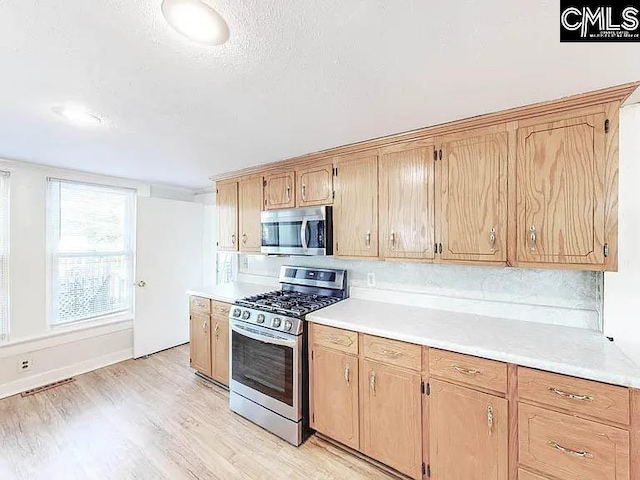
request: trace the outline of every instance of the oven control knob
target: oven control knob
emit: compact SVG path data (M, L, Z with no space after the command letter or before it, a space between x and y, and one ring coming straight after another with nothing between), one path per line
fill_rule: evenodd
M238 308L234 308L233 311L233 317L240 317L241 313L241 310Z
M265 319L265 315L263 314L258 314L256 322L261 324L264 323Z
M291 330L293 325L291 321L289 320L285 320L284 325L284 330L289 331Z
M272 326L275 328L279 328L281 324L281 319L277 317L272 319Z
M249 319L249 318L251 314L248 310L244 310L242 314L242 318L245 320Z

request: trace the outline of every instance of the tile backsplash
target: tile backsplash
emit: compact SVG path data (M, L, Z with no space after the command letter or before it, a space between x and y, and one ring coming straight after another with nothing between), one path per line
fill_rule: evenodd
M252 255L239 255L239 279L270 283L276 282L281 265L293 265L348 269L352 296L396 303L407 303L433 308L544 323L557 324L602 331L602 298L603 276L601 272L448 265L396 262L347 260L330 257L271 257Z

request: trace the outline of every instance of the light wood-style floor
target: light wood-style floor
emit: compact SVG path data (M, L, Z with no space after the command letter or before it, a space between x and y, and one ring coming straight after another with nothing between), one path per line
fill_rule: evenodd
M228 407L228 392L198 378L188 366L189 346L181 346L155 355L145 360L131 360L80 376L75 382L25 398L15 396L0 401L0 480L73 479L222 479L394 479L356 456L352 456L313 436L300 448L294 447L231 412Z

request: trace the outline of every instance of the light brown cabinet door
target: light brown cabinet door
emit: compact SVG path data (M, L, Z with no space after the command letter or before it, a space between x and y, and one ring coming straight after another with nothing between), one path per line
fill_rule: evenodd
M220 316L213 316L212 321L212 378L217 381L227 386L229 385L229 322L228 318Z
M229 183L222 183L217 185L217 191L216 200L218 215L218 234L217 249L224 251L238 251L238 186L237 182L231 182Z
M312 408L311 426L319 432L344 444L355 449L359 449L359 414L358 391L358 358L350 355L314 345L311 364L310 389Z
M211 376L212 359L211 346L210 316L206 315L192 314L190 320L190 363L191 367L208 376Z
M442 160L437 162L439 178L439 195L440 201L438 242L442 244L442 258L448 260L487 261L506 262L507 220L507 188L508 136L505 132L449 141L445 136L442 148Z
M378 257L378 157L376 151L362 154L352 155L338 158L335 162L336 172L334 179L335 196L334 203L334 234L335 254L341 256Z
M281 172L265 175L264 179L264 209L270 209L291 208L295 206L295 176L293 171Z
M387 366L374 362L363 360L361 372L362 406L362 449L365 454L413 478L421 479L422 455L421 378L418 373L412 373L396 367Z
M508 403L506 399L478 392L474 390L435 380L430 380L431 392L429 399L430 429L429 433L431 477L435 480L508 480Z
M393 258L408 258L433 259L435 255L434 248L435 238L434 174L433 143L425 145L419 141L408 144L380 149L380 242L382 256Z
M333 166L331 162L325 164L301 169L296 171L296 205L302 207L306 206L325 205L330 205L333 201Z
M239 244L241 252L260 253L261 236L260 214L262 210L263 186L262 176L254 178L241 180L239 183L239 210L240 240Z
M547 122L542 116L535 124L519 127L517 134L517 161L516 166L517 186L517 237L516 261L521 262L598 265L604 263L605 198L603 192L603 178L605 142L604 124L605 120L604 113Z

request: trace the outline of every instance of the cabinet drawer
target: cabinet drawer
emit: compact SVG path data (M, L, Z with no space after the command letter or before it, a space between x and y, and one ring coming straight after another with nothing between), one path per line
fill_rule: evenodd
M211 312L211 303L210 299L202 297L192 296L190 298L190 310L192 314L200 314L209 315Z
M434 349L429 349L429 371L431 375L445 379L478 387L497 392L505 393L507 390L507 365L501 362L494 361L457 353Z
M228 318L231 306L232 305L224 302L215 301L211 301L212 313L215 316Z
M369 359L396 366L402 367L416 371L421 371L421 362L422 347L418 345L403 342L369 335L365 335L363 344L364 352L364 356Z
M518 480L551 480L547 477L544 477L537 474L532 473L526 470L520 469L518 471Z
M518 368L518 381L519 399L528 400L566 410L575 415L584 415L622 424L629 425L629 418L630 394L627 388L614 386L557 374L525 368Z
M349 331L317 324L313 324L313 344L323 346L355 355L358 355L358 334L355 332Z
M630 451L628 431L525 404L519 403L519 461L522 466L531 468L557 478L565 480L629 480L629 461Z

